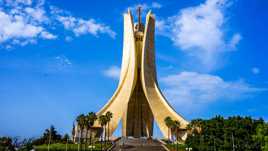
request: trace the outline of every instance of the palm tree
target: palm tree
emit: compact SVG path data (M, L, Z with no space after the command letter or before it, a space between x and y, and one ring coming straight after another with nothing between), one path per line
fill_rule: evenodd
M192 129L192 131L196 131L199 135L201 133L202 129L202 120L200 119L195 119L197 120L192 120L192 122L188 125L191 125Z
M192 135L193 127L194 126L190 123L189 123L186 128L188 134L191 135Z
M89 129L92 127L97 119L97 117L95 113L93 112L89 112L87 116L88 119L88 123ZM91 130L89 131L90 135L90 145L92 145L92 141Z
M73 122L72 133L72 140L75 140L75 132L76 134L75 129L75 122Z
M178 121L176 120L173 122L176 135L176 139L178 142L179 136L178 138L178 133L180 129L181 123Z
M194 119L196 120L192 120L191 123L188 124L186 128L187 129L187 133L190 135L193 135L195 133L200 134L202 130L202 124L203 126L202 121L201 119Z
M175 133L176 137L176 142L177 140L176 145L176 150L178 151L178 145L179 137L178 133L180 129L181 123L179 121L176 120L173 122L173 126L175 130L176 135Z
M101 126L104 132L104 140L106 136L105 127L107 123L107 117L105 115L101 115L101 117L100 115L98 119ZM101 136L101 151L102 149L102 140L103 136Z
M112 114L109 110L106 114L106 115L108 126L107 131L108 129L107 133L108 137L108 143L109 141L109 137L110 133L109 128L111 127L109 127L111 119L112 119L113 115L113 112Z
M172 122L171 116L170 118L169 116L165 118L164 121L166 125L168 128L168 140L170 140L170 131L172 124L173 120Z
M80 151L81 138L83 130L84 130L85 122L85 115L84 114L80 114L76 119L78 127L79 133L79 137L78 135L79 139L78 146L78 151Z
M84 141L85 145L84 143L85 147L84 145L84 151L87 146L88 138L88 131L90 126L89 125L89 119L87 115L86 114L84 121L85 119L84 123L84 127L86 131L86 134L84 139L86 139Z

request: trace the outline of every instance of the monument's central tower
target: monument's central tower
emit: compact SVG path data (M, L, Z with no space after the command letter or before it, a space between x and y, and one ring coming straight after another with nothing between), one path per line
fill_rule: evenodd
M147 99L144 93L144 91L142 87L141 77L142 51L143 46L144 30L144 26L141 21L141 12L139 7L138 12L138 21L134 26L134 31L135 47L136 51L137 67L137 79L135 87L132 93L125 113L126 115L126 127L125 134L126 136L141 137L148 137L152 136L153 132L153 115L151 110Z
M138 12L138 22L134 25L132 16L129 10L124 16L124 34L123 53L120 78L118 88L110 100L97 114L102 115L109 111L113 113L113 117L108 131L111 135L118 125L121 119L122 121L122 136L145 137L149 137L153 135L153 125L154 119L165 137L168 137L168 128L165 124L164 119L168 116L175 120L181 121L181 128L186 128L188 122L174 111L163 96L159 88L156 76L154 39L155 23L155 19L151 12L147 13L145 25L141 23L141 13L139 7Z

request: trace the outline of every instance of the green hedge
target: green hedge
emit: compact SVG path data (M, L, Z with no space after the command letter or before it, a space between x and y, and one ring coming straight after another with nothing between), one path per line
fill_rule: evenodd
M166 147L171 151L176 151L177 147L177 144L166 144ZM185 151L185 145L183 144L178 144L178 151Z
M66 144L56 143L58 144L51 144L50 147L50 151L65 151L66 149ZM47 151L48 149L48 145L45 144L45 145L34 146L34 149L37 151ZM67 147L68 151L77 151L78 149L78 144L68 144ZM94 144L94 146L95 146L93 150L95 151L100 150L101 146L101 144ZM85 144L81 144L80 147L80 151L83 151L86 146ZM108 149L110 146L111 148L111 144L110 143L106 145ZM104 143L102 146L104 150ZM87 149L88 150L90 150L89 146Z

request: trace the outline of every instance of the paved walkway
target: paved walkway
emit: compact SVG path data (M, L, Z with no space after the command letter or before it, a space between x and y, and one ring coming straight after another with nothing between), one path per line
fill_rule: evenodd
M120 140L116 142L116 145L113 151L167 151L158 140L150 140L143 138L121 138Z

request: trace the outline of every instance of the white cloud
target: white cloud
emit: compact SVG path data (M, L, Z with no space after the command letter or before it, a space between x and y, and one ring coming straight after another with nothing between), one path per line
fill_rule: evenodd
M182 47L182 49L186 50L190 48L200 48L204 50L211 51L222 45L222 38L223 34L220 28L223 23L223 14L220 9L221 5L216 1L209 0L204 4L199 5L201 6L187 8L182 10L180 14L170 19L174 21L172 32L173 37L172 39L176 45Z
M215 69L219 60L221 55L225 52L235 49L236 45L238 44L242 37L239 33L234 34L229 42L227 42L225 33L224 24L226 21L224 14L224 10L228 5L227 0L208 0L204 3L194 7L190 7L183 9L176 15L169 18L165 20L161 20L157 21L156 25L158 33L169 37L173 41L174 45L178 47L187 54L194 57L209 71Z
M230 48L235 49L236 49L237 44L241 41L242 37L240 34L234 34L229 44L230 46Z
M259 92L265 90L260 88L256 88L241 80L233 81L224 81L221 77L214 75L206 74L202 74L195 72L185 72L187 71L177 74L168 76L161 79L165 87L164 92L170 102L177 107L184 106L185 111L197 108L201 108L206 106L213 102L220 101L233 101L240 100L244 98L252 95L256 92Z
M114 38L116 34L110 27L104 24L96 22L94 19L90 19L86 20L82 18L72 16L69 12L58 8L54 6L50 6L48 10L45 9L45 0L38 0L34 1L30 0L4 0L0 2L0 42L4 48L10 48L14 45L18 45L23 46L32 43L36 43L39 39L43 39L50 40L58 38L57 34L50 31L56 32L56 28L63 26L57 26L63 24L65 30L70 30L77 36L88 34L98 36L101 34L107 34L111 37ZM65 36L72 37L69 35L65 35ZM61 30L57 30L58 32Z
M69 36L66 36L65 39L65 41L69 42L73 40L73 38Z
M254 67L251 69L252 73L256 75L260 73L260 69L256 67Z
M46 21L48 19L46 15L44 14L46 13L44 9L42 8L36 8L26 7L25 10L26 13L30 16L36 21L41 22Z
M115 32L110 29L110 27L103 24L98 23L93 19L85 20L80 18L76 18L71 16L58 16L58 18L57 19L63 24L64 28L71 31L77 36L83 35L88 33L94 35L94 36L98 36L100 33L103 34L108 34L110 37L115 38L116 34Z
M13 16L9 15L4 12L0 11L0 42L3 42L10 39L23 38L33 38L39 36L37 35L43 31L43 29L42 27L33 25L29 23L25 23L25 22L22 16Z
M15 45L19 45L23 46L30 43L35 43L37 38L51 39L55 39L56 37L45 28L44 21L48 20L46 14L45 16L45 11L41 5L40 6L38 1L35 5L32 5L32 1L30 0L17 0L15 1L7 0L5 1L4 1L2 6L0 10L0 43L6 43L11 42L8 44L10 47L10 44Z
M44 68L44 73L48 74L49 73L69 73L73 71L73 64L71 60L66 56L61 54L62 55L54 56L52 57L47 59L46 61L47 61L42 68L43 70Z
M64 55L60 55L62 56L58 56L54 58L60 62L60 64L68 65L72 65L71 61L65 56Z
M31 5L32 4L32 0L14 0L18 3L22 3L27 5Z
M32 0L3 0L6 4L11 5L17 5L21 4L26 5L31 5L32 4Z
M41 37L45 39L56 39L57 37L57 36L45 31L41 32Z
M161 4L157 2L153 2L151 6L153 8L157 8L158 9L162 8L162 5Z
M65 29L70 29L75 26L76 18L70 16L68 17L59 16L58 19L61 23L62 21L62 25L63 24Z
M67 69L72 66L72 62L67 57L63 55L59 55L61 56L57 56L53 59L56 61L51 63L54 63L51 65L55 65L55 69L58 70L62 71L63 70Z
M169 35L170 31L167 30L170 30L170 27L166 20L157 19L155 23L156 33L160 35L169 36L171 35Z
M117 81L120 77L120 71L121 71L120 67L116 66L112 66L103 71L103 74L108 77L115 79L117 79Z

